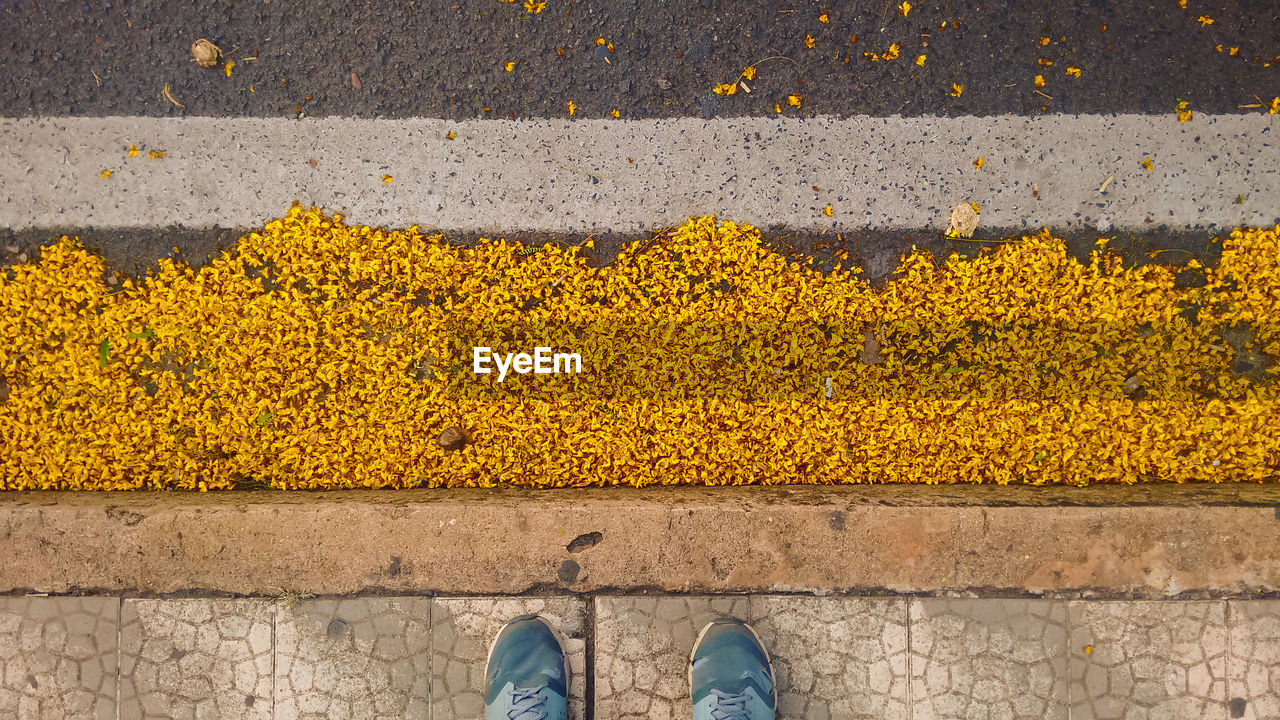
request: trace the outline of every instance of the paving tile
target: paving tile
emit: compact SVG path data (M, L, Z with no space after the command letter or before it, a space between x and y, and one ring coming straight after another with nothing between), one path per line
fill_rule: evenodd
M120 653L120 720L174 719L269 720L272 716L272 647L275 610L270 600L182 599L125 599L121 608Z
M748 597L690 598L597 597L594 651L594 708L596 717L624 720L683 718L691 711L688 675L688 659L697 634L705 623L719 616L750 617L750 601Z
M1234 601L1228 603L1229 652L1227 665L1228 675L1228 701L1229 717L1250 720L1267 720L1280 717L1280 600Z
M0 599L0 717L24 720L44 720L48 718L82 718L98 720L114 720L116 713L117 645L119 600L115 598L58 598L14 597Z
M907 718L906 608L903 600L871 598L803 598L786 596L657 598L631 596L596 598L595 674L595 716L614 718L685 718L689 714L688 659L699 630L717 616L735 616L750 622L761 636L774 661L781 718Z
M757 630L773 658L779 694L779 718L836 719L873 718L889 720L908 717L907 607L905 599L758 596L751 598L749 623Z
M431 600L423 597L320 599L278 604L275 682L275 719L280 720L336 720L355 717L362 720L421 719L430 718Z
M1068 718L1068 607L1065 601L1042 600L931 598L910 601L910 649L913 720L989 718L993 720L1049 719Z
M583 720L585 711L586 659L586 602L574 598L556 597L552 598L436 598L433 608L432 712L434 720L452 720L456 718L477 718L483 716L483 687L489 644L508 620L521 614L537 614L547 619L561 634L570 661L569 719Z
M1225 720L1228 716L1226 687L1228 634L1225 602L1173 601L1071 601L1071 699L1073 720L1120 718L1127 720Z

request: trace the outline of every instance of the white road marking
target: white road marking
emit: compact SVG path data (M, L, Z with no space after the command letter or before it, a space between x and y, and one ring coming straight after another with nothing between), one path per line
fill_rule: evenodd
M353 222L461 230L633 231L676 224L689 216L711 214L765 226L775 224L813 230L944 227L951 208L962 200L979 203L983 227L1149 229L1161 225L1215 228L1280 223L1280 117L1261 113L1213 116L1199 114L1186 125L1170 115L1127 115L781 119L771 118L552 121L194 118L0 118L0 226L18 229L37 227L259 226L296 201L343 213ZM149 150L164 150L164 159L148 158ZM142 151L129 158L130 143Z

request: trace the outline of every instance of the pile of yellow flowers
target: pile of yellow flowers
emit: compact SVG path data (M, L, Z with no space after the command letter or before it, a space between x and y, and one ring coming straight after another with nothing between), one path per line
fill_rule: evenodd
M437 235L349 226L315 208L295 207L199 270L165 259L156 274L110 286L103 261L66 236L42 250L42 258L0 273L0 489L225 489L266 483L285 488L904 482L1128 483L1146 481L1273 481L1280 478L1280 424L1273 364L1262 376L1242 377L1240 358L1280 358L1280 229L1237 230L1225 237L1218 267L1126 266L1102 247L1082 264L1047 232L1018 239L971 259L908 254L886 287L871 287L853 266L823 271L764 249L756 227L705 217L627 247L609 264L594 267L580 245L529 247L499 239L456 248ZM537 344L582 354L582 374L497 376L472 373L472 346L530 353ZM1189 271L1203 282L1174 282Z

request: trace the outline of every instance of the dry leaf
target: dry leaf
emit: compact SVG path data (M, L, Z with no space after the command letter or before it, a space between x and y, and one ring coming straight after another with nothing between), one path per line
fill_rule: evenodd
M221 54L220 48L205 38L200 38L192 44L191 50L194 61L203 67L215 67L218 63L218 59Z
M970 202L962 202L955 206L950 216L947 234L950 237L972 238L979 222L979 216L974 204Z

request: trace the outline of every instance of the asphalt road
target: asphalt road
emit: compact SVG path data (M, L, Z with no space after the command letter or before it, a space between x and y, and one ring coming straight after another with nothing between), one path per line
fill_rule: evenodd
M346 214L351 221L438 229L459 243L497 232L530 242L594 234L605 250L690 214L712 213L766 227L772 247L802 253L848 247L875 278L912 246L940 250L949 206L973 199L985 208L979 240L1048 226L1082 251L1104 232L1136 263L1154 248L1181 247L1213 261L1213 235L1233 225L1280 221L1280 151L1272 138L1280 117L1267 112L1280 87L1280 8L1273 0L1108 2L918 2L849 3L550 1L537 13L520 2L152 2L105 3L17 0L0 8L0 262L17 262L62 233L79 235L118 267L132 272L167 254L197 265L296 200ZM459 124L456 144L434 137L408 142L414 129L432 120ZM204 69L191 60L191 42L202 36L223 49L218 66ZM383 118L386 126L325 126L326 121ZM1186 125L1173 119L1181 101L1193 114Z
M854 2L548 0L540 13L530 13L521 2L286 1L184 2L133 0L124 3L16 0L0 9L0 115L283 116L486 118L568 117L568 102L576 103L575 117L665 118L769 115L779 103L786 115L973 115L1085 113L1172 113L1180 98L1205 113L1244 112L1239 106L1267 102L1280 91L1280 6L1273 0L1190 0L1183 10L1177 0L1032 2L961 0L913 3L905 17L897 0ZM190 44L201 36L213 41L235 65L229 78L222 68L202 68L190 61ZM713 86L733 82L753 63L758 70L748 92L716 96ZM801 108L786 104L790 94L802 95ZM161 96L165 83L182 107ZM959 97L952 97L952 83L964 86Z

